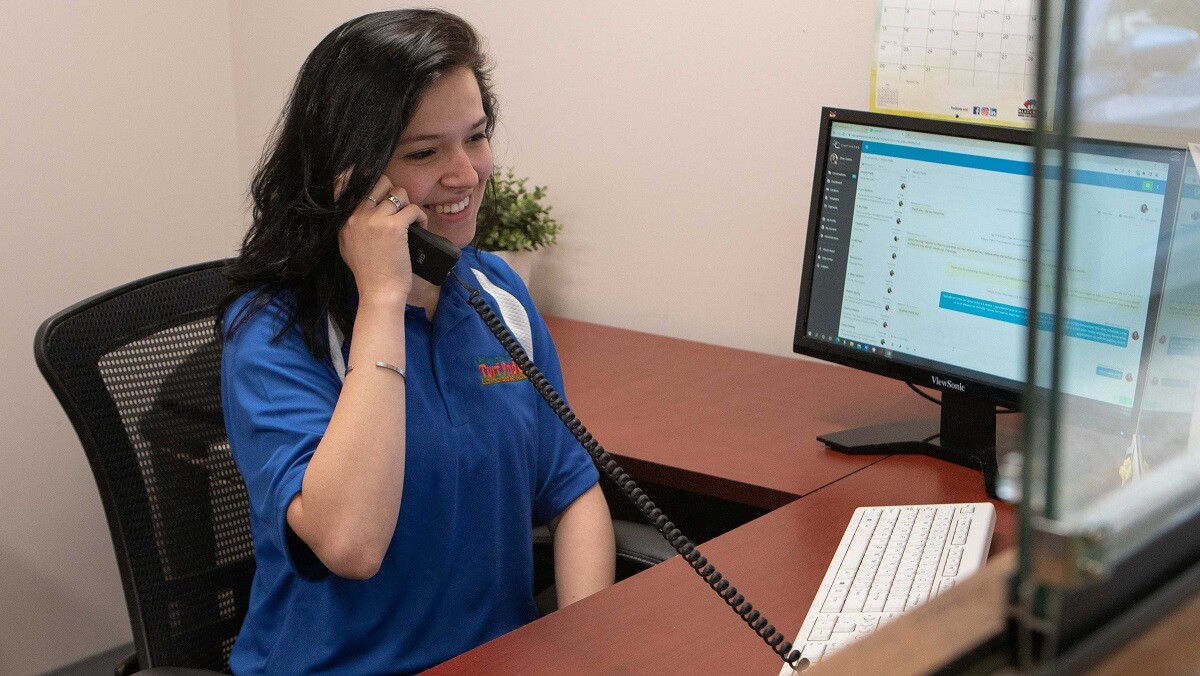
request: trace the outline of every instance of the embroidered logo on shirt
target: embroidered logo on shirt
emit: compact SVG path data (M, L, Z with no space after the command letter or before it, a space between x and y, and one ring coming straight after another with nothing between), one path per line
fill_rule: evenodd
M477 357L477 365L481 378L481 384L485 386L518 381L527 379L525 375L515 363L514 361L506 357Z

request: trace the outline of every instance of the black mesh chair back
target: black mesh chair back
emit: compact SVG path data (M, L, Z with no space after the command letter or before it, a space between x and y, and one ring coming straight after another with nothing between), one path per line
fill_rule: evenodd
M120 569L140 667L173 666L228 671L228 656L245 615L254 568L247 493L228 447L220 404L220 346L214 330L216 306L229 287L222 274L223 260L164 273L117 288L76 305L47 320L36 333L35 354L40 369L68 415L82 443L99 488Z

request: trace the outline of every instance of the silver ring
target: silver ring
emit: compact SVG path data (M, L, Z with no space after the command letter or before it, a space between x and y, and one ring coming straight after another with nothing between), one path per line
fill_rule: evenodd
M387 198L390 201L395 205L398 213L401 209L405 206L402 201L399 197L393 194L389 194Z
M368 195L367 197L366 195L366 199L370 200L377 206L378 204L378 200L372 196Z

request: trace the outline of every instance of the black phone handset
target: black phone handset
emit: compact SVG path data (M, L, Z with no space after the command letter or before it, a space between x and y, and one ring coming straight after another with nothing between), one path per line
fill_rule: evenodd
M570 408L528 356L520 344L490 307L481 292L454 274L454 279L468 291L469 302L540 395L591 457L597 468L615 484L626 497L721 598L793 669L804 670L809 663L752 605L709 563L692 541L679 530L592 436ZM414 273L437 285L443 284L451 273L460 253L448 240L417 226L409 226L409 244Z
M438 286L443 284L457 262L461 252L449 240L412 223L408 227L408 244L413 273Z

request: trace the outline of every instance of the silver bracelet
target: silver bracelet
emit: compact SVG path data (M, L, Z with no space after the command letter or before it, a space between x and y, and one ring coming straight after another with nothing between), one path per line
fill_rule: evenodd
M375 366L393 371L400 375L406 382L406 374L404 370L398 366L384 361L376 361ZM354 366L347 366L346 371L347 377L354 368Z

